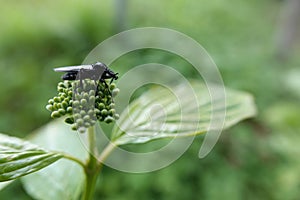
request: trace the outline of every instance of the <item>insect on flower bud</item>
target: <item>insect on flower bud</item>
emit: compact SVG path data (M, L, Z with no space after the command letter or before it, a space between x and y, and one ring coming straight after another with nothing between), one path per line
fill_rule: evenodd
M94 75L98 71L93 71L95 67L100 67L100 69L105 71L105 77L103 76L98 80L91 79L73 80L78 75L80 67L56 68L55 71L67 72L63 77L63 82L58 83L57 87L58 95L49 100L46 109L50 111L52 118L57 118L66 115L65 123L71 124L71 129L84 133L89 126L94 126L97 121L103 121L107 123L110 123L114 121L118 118L118 114L116 114L113 98L119 91L115 84L106 79L116 80L119 76L109 69L103 63L96 63L89 68Z

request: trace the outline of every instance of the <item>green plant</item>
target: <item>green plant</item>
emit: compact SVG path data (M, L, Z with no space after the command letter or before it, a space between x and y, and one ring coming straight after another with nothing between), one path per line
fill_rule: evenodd
M195 93L194 99L190 94L186 84L179 84L173 88L171 92L165 88L156 86L151 88L139 97L132 101L120 116L116 113L113 97L119 92L116 86L112 84L108 88L103 84L94 85L94 81L85 80L82 85L78 82L63 82L58 84L58 95L48 102L47 109L51 111L52 118L58 118L66 115L65 122L71 124L71 128L62 125L61 120L56 120L37 131L31 139L32 143L2 134L0 136L0 182L9 181L21 177L26 191L36 199L76 199L81 198L87 200L93 198L96 182L103 165L115 149L125 144L141 144L155 140L179 138L198 135L213 129L217 130L227 128L246 118L251 117L255 114L255 107L251 95L241 92L226 89L226 98L214 99L215 103L212 107L210 94L205 85L192 80L190 85ZM96 137L101 131L97 125L97 121L108 123L117 120L109 135L110 139L100 151L99 145L103 145L104 136L101 141ZM223 126L214 126L210 124L212 116L221 118L226 111ZM214 86L213 91L225 91L222 86ZM79 139L87 142L86 150ZM78 130L81 134L77 135L71 130ZM179 103L177 97L181 98Z

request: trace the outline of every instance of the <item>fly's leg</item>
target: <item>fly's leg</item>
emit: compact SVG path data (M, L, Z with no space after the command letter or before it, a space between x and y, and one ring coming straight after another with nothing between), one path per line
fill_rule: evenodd
M108 85L105 80L100 78L99 80L99 84L98 82L96 89L96 94L95 92L96 96L99 94L99 93L101 85L100 84L104 83L105 87L111 96L112 94L110 90Z

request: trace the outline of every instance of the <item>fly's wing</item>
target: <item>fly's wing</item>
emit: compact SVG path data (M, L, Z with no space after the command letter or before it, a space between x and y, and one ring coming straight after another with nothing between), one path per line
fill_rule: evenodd
M91 65L79 65L77 66L68 66L56 68L54 68L54 71L59 72L76 72L82 69L88 70L92 70L93 68L93 66Z

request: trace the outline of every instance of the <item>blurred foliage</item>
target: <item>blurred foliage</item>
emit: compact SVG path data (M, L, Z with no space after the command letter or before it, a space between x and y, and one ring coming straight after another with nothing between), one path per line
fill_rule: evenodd
M96 199L146 199L291 199L298 199L300 195L300 177L299 146L300 138L299 91L296 95L295 85L299 76L291 76L291 71L300 64L298 47L287 63L279 63L275 57L275 39L281 6L286 1L268 0L263 1L257 0L247 1L233 0L229 2L220 0L204 1L193 0L185 1L175 0L171 2L158 0L146 1L128 0L126 24L127 28L150 26L160 26L174 29L189 35L204 46L218 66L223 77L226 86L254 93L259 110L259 116L254 120L248 120L223 133L219 141L211 153L203 159L198 159L197 155L202 138L198 138L184 156L168 167L159 171L147 174L128 174L105 168L100 180ZM87 54L99 43L115 33L116 27L115 1L91 1L87 2L79 0L53 1L38 1L34 0L24 1L5 1L1 0L0 35L0 94L0 125L1 131L17 136L26 137L32 131L51 119L45 108L48 98L55 94L56 84L60 79L59 74L53 72L52 68L65 65L80 64ZM173 66L186 76L194 78L191 66L183 60L167 53L149 50L124 55L113 64L112 68L121 74L131 67L148 62L155 62ZM0 192L0 199L31 199L23 192L18 180Z

